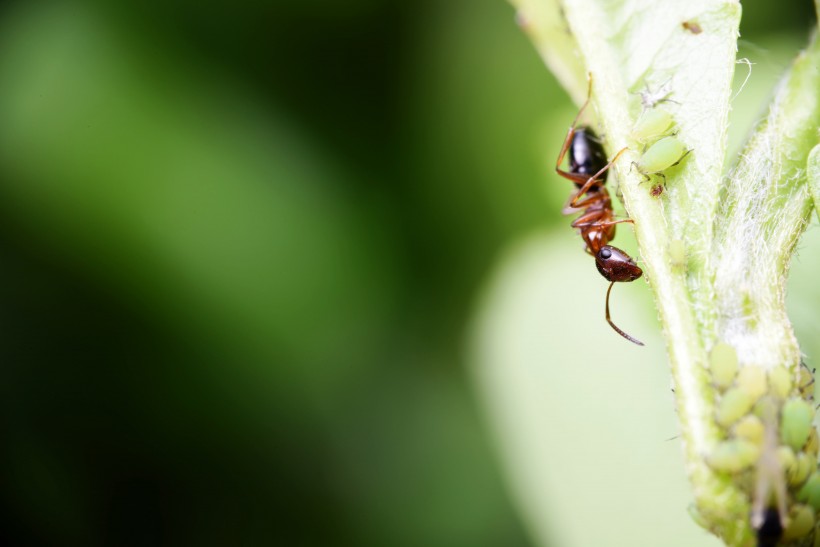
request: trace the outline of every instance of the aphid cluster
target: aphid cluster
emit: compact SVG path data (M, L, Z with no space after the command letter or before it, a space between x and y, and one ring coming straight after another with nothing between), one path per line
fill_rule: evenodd
M572 227L577 228L585 244L587 252L595 257L597 268L601 275L611 283L606 294L605 316L608 323L615 331L628 340L639 345L644 344L623 331L612 322L609 309L609 299L611 290L615 282L630 282L641 277L643 271L626 252L608 244L615 237L616 224L633 221L629 219L616 220L610 196L605 186L609 168L626 149L621 150L612 160L608 162L601 142L590 127L577 125L579 118L589 103L592 83L590 78L590 87L587 99L569 129L556 163L556 172L574 183L577 188L563 212L568 215L583 209L582 214L571 223ZM568 153L569 171L561 169L561 165Z
M665 102L675 102L668 98L672 91L667 82L654 92L648 89L640 94L643 111L629 135L642 149L642 153L638 161L631 164L649 181L653 175L662 179L664 186L666 177L664 171L680 163L690 151L675 135L675 122L672 114L656 105ZM662 191L663 185L655 185L651 191L653 197L659 196Z
M726 435L706 456L707 463L717 472L733 476L735 484L745 485L752 507L750 519L756 534L759 547L785 545L815 535L815 545L820 545L820 534L817 529L820 512L820 474L817 462L820 440L813 424L815 409L811 402L814 380L810 370L803 363L794 374L781 365L768 370L752 365L740 366L734 348L726 343L717 343L710 353L711 381L719 394L713 419Z

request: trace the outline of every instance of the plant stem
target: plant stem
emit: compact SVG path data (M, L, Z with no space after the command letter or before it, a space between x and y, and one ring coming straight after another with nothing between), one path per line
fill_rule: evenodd
M730 481L714 472L703 458L723 436L713 419L715 398L707 370L707 354L703 334L711 325L697 322L696 309L700 309L704 323L713 315L709 310L709 264L712 209L716 201L721 178L719 162L699 174L700 193L711 197L697 202L700 208L689 211L699 229L674 235L661 201L651 196L641 175L629 169L631 162L638 160L640 154L630 149L619 162L617 174L626 209L635 221L635 232L648 279L653 290L668 347L687 468L697 499L708 505L717 502L722 507L741 507L748 505L745 494L733 488ZM630 145L627 136L635 121L628 111L629 98L616 59L606 54L611 50L601 29L606 27L605 23L596 21L603 17L595 0L575 0L565 4L565 13L593 79L593 97L611 149L617 150ZM673 239L684 241L685 265L676 264L670 254ZM734 528L724 530L725 535L733 536L738 533ZM678 202L678 209L688 205ZM720 111L725 116L729 109Z
M817 144L820 125L820 47L814 39L783 81L765 123L758 127L728 180L722 175L740 7L735 0L695 0L685 4L668 1L642 7L635 3L612 4L598 0L518 0L521 10L542 14L554 29L563 15L570 34L564 41L544 31L547 26L531 20L531 35L550 66L561 67L562 81L570 80L571 47L592 78L592 101L611 154L628 147L614 168L625 207L632 218L646 276L652 288L667 342L687 467L701 522L731 545L752 545L756 536L749 523L752 499L747 480L757 474L753 469L742 477L714 469L706 462L719 444L734 436L729 424L716 421L716 407L723 397L712 382L708 354L718 341L735 350L741 368L754 368L763 375L779 366L798 379L801 353L785 310L785 284L791 255L814 207L806 180L806 162L810 150ZM674 80L675 120L679 136L693 153L670 177L662 200L649 191L642 175L629 167L641 157L629 134L638 116L629 91L665 75ZM680 26L694 17L697 21L699 36L689 36ZM796 380L790 398L804 397ZM569 89L576 91L579 83L570 81ZM770 419L767 428L778 428Z

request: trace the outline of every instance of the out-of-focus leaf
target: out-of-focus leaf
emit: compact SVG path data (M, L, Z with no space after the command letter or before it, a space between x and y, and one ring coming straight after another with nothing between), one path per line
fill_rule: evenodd
M148 312L201 339L211 338L265 364L265 373L320 390L336 385L333 375L348 375L352 370L328 365L346 355L350 366L362 361L354 356L380 328L391 293L390 249L382 234L368 229L369 202L355 202L342 188L347 177L275 110L219 73L208 73L204 66L186 66L167 57L175 53L146 50L142 42L130 42L91 10L72 5L26 6L6 15L0 39L0 76L6 83L0 92L0 157L7 171L0 187L4 213L80 269Z
M692 522L685 510L690 498L678 442L672 439L678 434L661 340L653 323L637 310L647 305L648 293L639 283L615 286L612 297L613 319L624 329L648 343L644 349L633 346L614 333L603 319L605 285L591 262L571 239L537 235L512 247L493 276L483 297L471 339L476 380L498 440L506 471L530 528L542 546L584 547L592 545L633 546L639 533L641 544L689 547L720 544Z

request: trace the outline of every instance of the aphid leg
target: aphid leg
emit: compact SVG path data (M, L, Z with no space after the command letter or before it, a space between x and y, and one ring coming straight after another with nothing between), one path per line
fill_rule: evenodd
M616 282L612 281L607 291L605 308L606 316L606 320L613 329L619 334L623 337L632 342L643 347L645 344L637 339L629 335L623 331L613 323L610 316L609 303L610 293L613 286Z
M658 172L653 174L663 179L661 184L665 187L667 182L667 180L666 175L662 172Z
M651 178L648 174L641 171L640 167L638 163L634 161L631 162L629 173L630 172L631 174L633 166L642 176L643 176L645 180L640 183L652 181L651 180Z
M678 165L693 149L688 149L677 161L669 166L670 167L672 167Z

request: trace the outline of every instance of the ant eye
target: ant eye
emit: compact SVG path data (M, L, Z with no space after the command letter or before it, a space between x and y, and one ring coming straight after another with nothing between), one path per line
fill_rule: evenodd
M599 256L604 259L608 259L610 258L612 254L611 250L607 248L600 249Z

